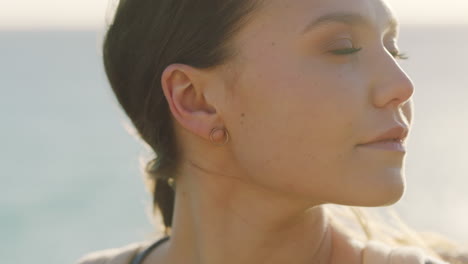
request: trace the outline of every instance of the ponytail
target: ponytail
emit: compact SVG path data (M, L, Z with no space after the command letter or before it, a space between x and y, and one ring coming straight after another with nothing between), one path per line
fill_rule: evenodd
M145 169L146 179L150 181L147 183L152 185L151 187L153 198L153 216L159 211L162 216L163 222L165 229L164 233L168 237L172 224L174 207L175 197L175 187L174 182L175 162L170 162L172 161L165 156L161 155L157 158L153 159L147 163ZM162 162L166 159L169 161ZM166 166L161 166L162 164Z
M145 169L147 184L153 195L153 213L160 210L167 233L172 224L175 196L174 190L168 181L174 182L179 155L169 109L161 84L161 76L166 67L174 63L181 63L200 68L207 68L221 65L230 59L236 52L230 41L250 18L262 0L157 0L120 0L106 33L103 45L103 59L105 71L111 87L119 103L132 122L140 138L150 146L157 157L146 164Z

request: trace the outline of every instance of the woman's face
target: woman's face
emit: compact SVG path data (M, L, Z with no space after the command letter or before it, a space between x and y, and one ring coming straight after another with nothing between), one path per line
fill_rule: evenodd
M230 86L230 92L222 109L225 125L231 136L230 146L240 171L253 183L273 191L311 202L367 206L389 205L398 201L404 193L405 182L403 169L405 153L356 146L397 125L409 127L412 119L412 96L414 89L412 82L399 66L395 55L398 51L396 44L397 36L393 15L383 1L376 0L266 0L252 21L236 36L233 42L239 53L230 65L236 74L226 75L226 86ZM353 48L363 48L353 53Z

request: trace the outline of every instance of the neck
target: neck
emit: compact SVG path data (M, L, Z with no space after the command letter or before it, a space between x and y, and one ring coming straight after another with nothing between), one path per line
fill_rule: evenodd
M304 264L317 263L330 263L332 244L332 234L329 222L323 207L319 205L310 207L296 200L287 199L267 190L232 178L211 176L192 173L178 179L172 232L167 251L167 263L220 264L232 264L236 263L250 264L267 263L271 264L288 263Z

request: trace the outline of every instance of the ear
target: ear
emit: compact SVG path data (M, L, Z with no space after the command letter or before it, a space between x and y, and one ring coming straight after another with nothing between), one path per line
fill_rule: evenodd
M192 133L207 140L210 140L210 134L212 129L216 127L223 127L221 120L214 106L207 100L206 96L207 86L214 83L210 81L211 76L208 72L183 64L171 64L166 68L162 74L161 81L163 91L168 103L171 112L176 121L183 127Z

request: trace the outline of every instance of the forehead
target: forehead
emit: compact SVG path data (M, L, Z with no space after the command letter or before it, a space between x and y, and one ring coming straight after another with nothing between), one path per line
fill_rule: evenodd
M360 18L361 22L366 22L361 24L365 24L383 32L388 29L396 30L397 26L396 18L390 8L384 0L263 0L257 16L257 23L264 29L275 26L275 30L280 30L287 27L295 32L301 32L316 21L324 17L331 16L335 14L339 14L352 15L350 17Z
M375 22L377 28L384 29L388 27L392 28L393 30L397 30L398 24L397 19L394 13L384 0L367 0L372 3L371 4L373 7L373 12L374 13L370 14L370 18Z
M279 50L286 51L298 46L297 44L306 42L307 37L304 37L304 32L310 24L324 17L333 17L340 22L351 24L354 26L364 27L368 30L375 31L375 35L383 35L392 31L393 35L397 36L396 24L389 23L394 17L390 9L383 0L256 0L261 1L251 20L236 34L231 43L236 53L235 59L230 62L242 69L245 62L267 57L271 59L278 54Z

